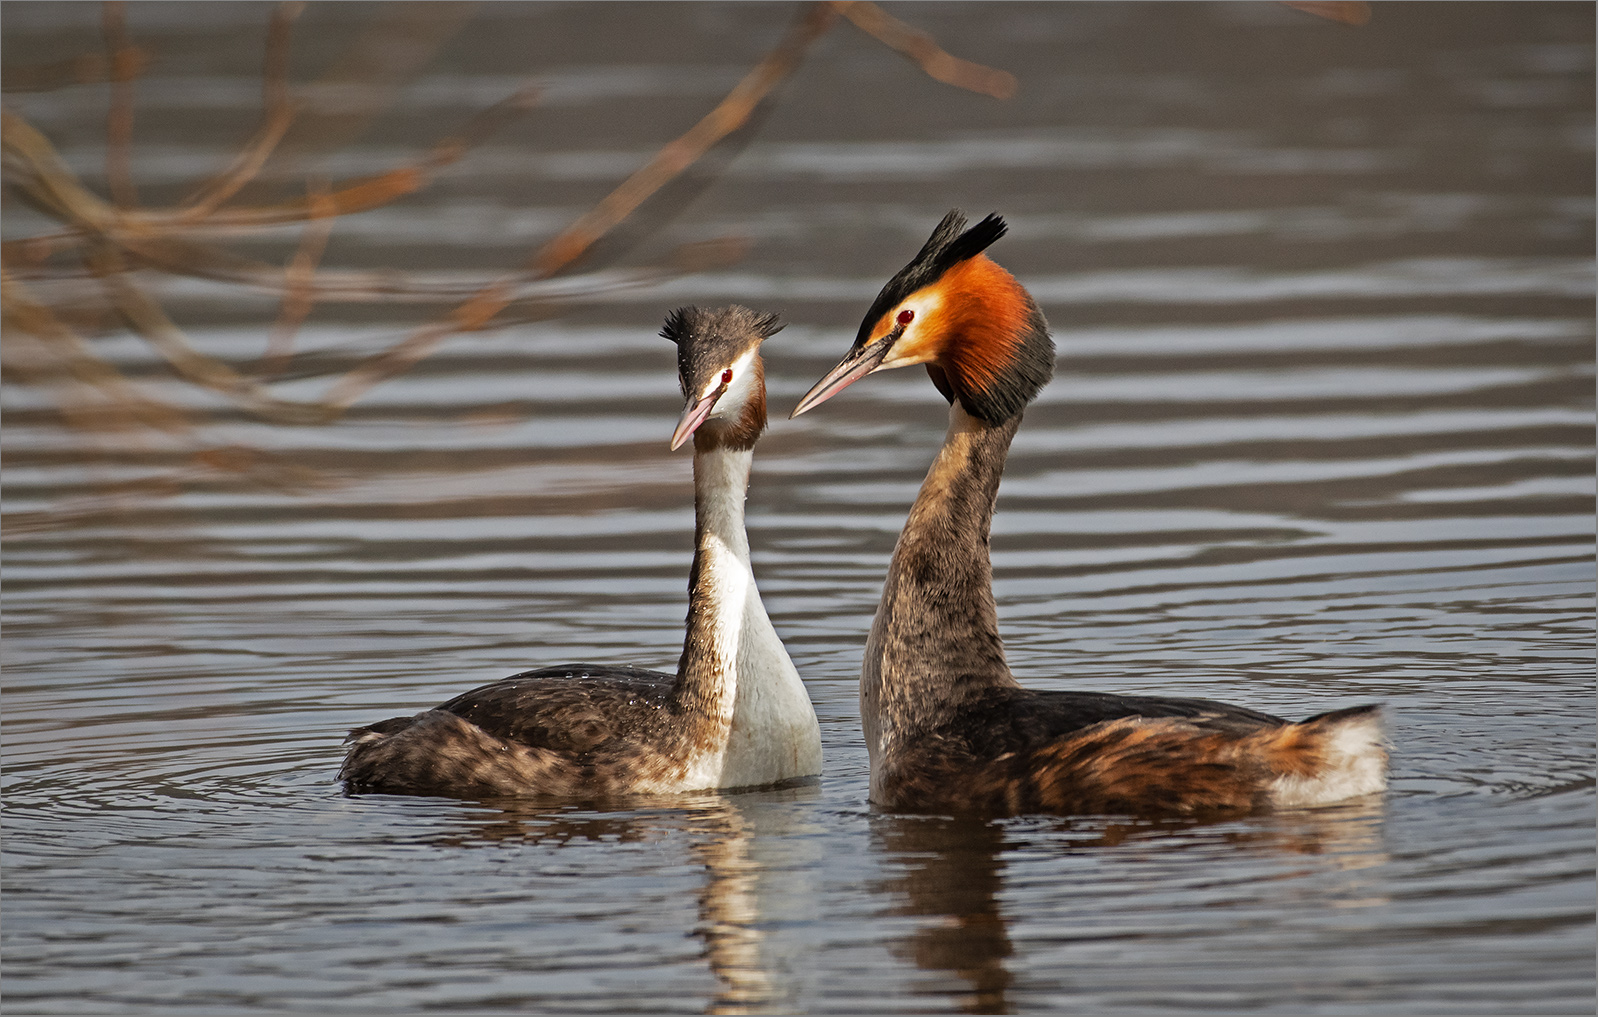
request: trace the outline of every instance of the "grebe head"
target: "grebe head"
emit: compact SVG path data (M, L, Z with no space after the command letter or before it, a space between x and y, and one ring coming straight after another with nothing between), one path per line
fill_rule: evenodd
M968 230L960 210L950 210L914 259L885 285L866 315L848 355L807 393L790 416L806 412L868 373L923 363L941 393L974 416L996 425L1021 413L1051 377L1055 353L1044 318L1029 294L1011 275L982 253L1008 230L1003 218L992 214Z
M692 306L675 309L668 316L660 335L677 344L679 381L687 403L669 445L674 451L693 435L697 451L707 451L714 448L751 449L767 423L763 365L758 351L761 343L783 327L774 314L765 314L734 305L710 311Z

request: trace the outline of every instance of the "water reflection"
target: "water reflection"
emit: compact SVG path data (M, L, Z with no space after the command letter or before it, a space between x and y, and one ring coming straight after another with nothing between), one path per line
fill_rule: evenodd
M760 867L751 854L751 825L732 799L723 799L723 807L708 815L694 843L694 853L705 866L707 880L699 901L700 926L695 932L704 939L709 964L720 983L721 989L706 1011L710 1013L771 1013L781 993L762 960L761 902L759 892Z
M924 971L954 976L954 983L929 985L926 991L955 999L965 1013L1011 1013L1009 994L1016 981L1009 961L1016 952L1009 927L1018 917L1003 901L1039 899L1033 884L1091 880L1098 884L1093 900L1101 905L1105 894L1115 895L1114 881L1127 879L1128 866L1198 851L1211 855L1218 866L1240 858L1291 860L1299 856L1316 859L1316 864L1255 867L1256 892L1278 903L1309 908L1374 906L1389 900L1361 877L1337 879L1334 890L1319 884L1288 891L1264 883L1290 883L1317 872L1347 873L1377 867L1388 860L1383 844L1384 795L1325 808L1286 811L1241 822L1211 823L1183 820L1107 820L1103 818L1034 817L992 822L975 818L878 814L871 818L872 845L892 875L879 887L895 903L888 913L924 919L913 932L889 950ZM1085 878L1080 859L1111 854ZM1042 869L1041 874L1008 871L1018 859ZM1107 932L1103 938L1120 938L1121 932Z
M891 952L926 971L951 973L966 984L966 990L955 995L963 1013L1001 1013L1010 1010L1005 995L1014 980L1004 961L1014 952L998 902L1005 866L1000 856L1007 836L1001 824L969 818L889 816L877 815L871 821L872 845L898 874L885 880L882 889L900 902L890 912L931 919Z
M809 893L803 821L795 816L794 806L819 799L819 787L813 781L770 791L731 795L675 795L663 806L660 799L641 799L576 806L507 800L486 803L468 828L455 829L430 839L435 846L454 848L476 845L524 843L529 849L581 849L589 845L658 843L662 865L670 864L677 843L705 872L697 900L698 922L691 933L704 944L704 957L718 985L704 1012L718 1014L764 1013L789 1011L794 992L769 953L766 925L785 916L783 902Z
M736 233L756 242L741 268L600 299L564 321L460 337L329 428L279 427L217 411L132 333L94 338L92 354L189 413L229 447L200 462L183 443L86 442L38 391L5 378L4 972L7 1007L54 1012L856 1010L1086 1012L1591 1013L1593 994L1593 5L1389 5L1357 32L1276 5L917 5L912 21L1023 80L1010 104L975 103L852 44L819 48L762 133L650 250ZM858 662L889 555L947 420L938 395L911 372L892 372L821 417L772 422L750 491L750 534L765 603L811 689L828 751L824 790L599 808L512 809L433 800L349 800L332 789L343 732L553 658L671 664L679 653L692 526L690 464L665 452L662 431L682 408L658 316L680 303L766 303L792 322L767 364L773 404L784 412L835 359L886 276L952 203L1010 218L1005 261L1044 302L1063 358L1012 450L993 532L1000 616L1013 668L1033 686L1216 697L1283 714L1380 698L1393 705L1395 762L1387 811L1272 816L1204 827L1017 818L989 827L871 814L857 711ZM486 5L335 174L382 172L539 72L549 84L540 107L400 204L340 219L329 250L360 270L386 265L450 282L497 273L580 215L735 82L791 16L767 5ZM172 182L216 171L260 120L263 13L252 5L128 5L131 33L162 53L161 71L139 82L134 154L152 206L178 198ZM260 355L277 300L197 281L158 294L204 350L243 371ZM5 70L100 51L98 5L5 3ZM52 93L7 93L100 188L107 91L78 84ZM309 366L335 371L405 335L414 304L391 311L323 308L297 336ZM350 6L311 5L326 50L370 19ZM40 217L7 201L6 237L31 235ZM240 253L279 264L295 256L288 235ZM286 397L319 397L326 377L280 381ZM67 324L100 332L100 298Z

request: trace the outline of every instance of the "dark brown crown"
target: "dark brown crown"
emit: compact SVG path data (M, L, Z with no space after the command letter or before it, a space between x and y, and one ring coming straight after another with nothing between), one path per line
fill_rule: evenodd
M776 314L762 313L736 304L709 310L693 306L680 307L669 313L660 334L677 345L679 382L685 397L691 399L707 389L716 375L732 366L744 355L784 327ZM694 433L696 452L718 447L741 449L752 448L767 423L763 362L757 354L749 365L755 376L750 380L750 393L741 413L734 418L706 420Z

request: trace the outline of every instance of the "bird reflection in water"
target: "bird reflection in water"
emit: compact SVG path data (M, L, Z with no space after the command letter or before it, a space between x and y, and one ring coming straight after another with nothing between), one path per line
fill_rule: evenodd
M686 834L689 854L704 867L705 880L698 894L698 922L691 934L704 943L704 957L718 985L704 1012L716 1014L791 1012L792 988L775 976L764 924L785 917L774 912L771 897L793 900L814 896L803 886L781 886L781 879L803 879L813 866L794 863L793 853L814 841L788 836L799 831L794 804L812 799L820 793L812 782L777 789L730 796L712 793L624 801L640 807L620 812L620 801L557 805L522 799L496 799L469 831L435 839L435 843L452 846L523 841L536 845L561 846L583 842L632 843L675 840ZM780 855L779 864L767 865L765 860Z
M1015 978L1006 962L1016 951L1010 935L1011 912L1003 902L1020 894L1006 868L1023 851L1036 865L1039 854L1048 862L1086 853L1129 852L1139 860L1155 855L1186 854L1206 869L1225 856L1303 856L1307 865L1259 872L1260 880L1287 882L1327 869L1345 874L1381 866L1387 859L1382 842L1383 799L1371 797L1353 802L1314 809L1290 810L1227 822L1169 819L1033 816L1003 819L877 813L871 820L871 843L890 873L881 890L898 903L891 913L928 919L890 951L925 971L955 977L924 986L923 993L949 996L962 1012L975 1014L1012 1013ZM1380 905L1388 899L1359 876L1344 876L1331 896L1324 885L1301 882L1306 906L1346 908ZM1062 868L1050 878L1078 878Z
M998 822L969 818L876 815L872 819L872 843L898 874L886 880L888 896L904 902L893 913L933 917L904 943L890 947L891 953L914 962L922 970L953 973L968 986L959 993L963 1013L1007 1013L1006 992L1014 979L1003 962L1014 952L998 902L1005 864L1000 856L1006 841L1005 827Z
M704 814L693 845L694 854L704 865L708 877L699 899L700 924L695 933L705 941L707 959L721 986L707 1013L730 1014L777 1012L782 995L764 964L759 887L760 866L751 856L752 828L736 804L723 798L720 808Z

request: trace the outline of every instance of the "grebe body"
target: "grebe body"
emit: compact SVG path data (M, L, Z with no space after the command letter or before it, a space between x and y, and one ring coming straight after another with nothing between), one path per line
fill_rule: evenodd
M1384 788L1386 761L1378 707L1369 705L1325 713L1297 723L1242 707L1201 699L1028 690L1011 675L997 627L989 547L990 523L1007 453L1026 406L1051 378L1054 354L1044 317L1024 287L983 253L1007 228L996 215L970 229L956 210L944 218L915 259L888 283L868 312L850 351L797 405L796 417L870 372L921 363L950 404L950 427L896 544L861 666L860 709L870 759L870 800L894 808L1013 814L1025 812L1197 815L1326 803Z
M691 437L694 443L696 534L684 644L676 675L639 668L579 663L530 670L480 687L414 716L393 718L352 731L340 778L352 792L448 795L475 798L522 795L598 798L622 794L653 794L767 785L821 774L819 725L805 687L765 612L751 571L743 511L754 446L767 421L760 343L781 327L775 319L737 306L711 311L683 307L669 316L661 335L677 343L679 378L688 403L670 443L674 450Z

